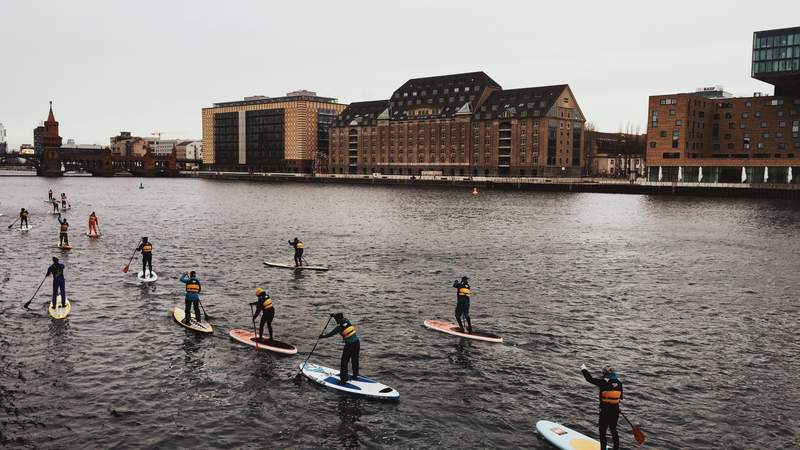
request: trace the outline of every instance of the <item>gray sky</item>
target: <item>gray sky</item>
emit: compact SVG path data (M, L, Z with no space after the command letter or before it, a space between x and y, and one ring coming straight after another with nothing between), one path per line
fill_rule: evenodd
M156 130L164 132L163 138L201 138L201 107L250 95L279 96L301 87L348 102L386 98L408 78L483 70L505 89L563 83L570 84L588 120L604 131L617 131L628 123L645 127L648 95L692 91L698 87L720 84L735 95L750 95L755 91L772 93L771 86L749 78L752 31L800 25L800 0L718 1L671 1L654 8L652 2L632 1L515 2L495 1L353 1L349 2L187 1L54 1L0 0L0 120L7 128L10 147L32 142L32 129L47 117L47 102L52 99L63 137L82 143L108 143L108 138L123 129L145 137Z

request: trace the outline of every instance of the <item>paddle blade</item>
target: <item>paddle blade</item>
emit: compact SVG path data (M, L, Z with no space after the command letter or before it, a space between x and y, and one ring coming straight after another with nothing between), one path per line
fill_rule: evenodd
M632 433L636 441L639 445L642 445L645 441L646 439L644 433L643 433L638 425L636 425L632 427Z
M123 271L122 269L123 273L128 273L129 269L129 265L125 265L127 266L124 266Z

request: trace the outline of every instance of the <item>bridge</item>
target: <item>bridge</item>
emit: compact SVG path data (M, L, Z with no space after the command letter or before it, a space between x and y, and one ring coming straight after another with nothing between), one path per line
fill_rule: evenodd
M112 154L110 149L81 149L53 147L47 148L41 155L24 155L10 154L0 155L0 165L14 165L16 161L21 160L34 167L38 176L56 177L62 176L64 172L75 171L87 172L93 175L106 177L125 172L141 177L166 176L176 176L178 172L178 164L174 154L166 155L156 155L149 151L144 156L124 156Z

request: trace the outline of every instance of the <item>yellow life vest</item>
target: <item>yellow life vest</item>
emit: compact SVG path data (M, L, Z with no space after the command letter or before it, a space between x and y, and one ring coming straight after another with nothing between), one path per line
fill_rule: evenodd
M198 293L201 291L201 287L200 283L196 280L190 280L186 285L186 292L189 293Z
M298 242L295 246L296 249L302 249L304 248L304 244L302 242Z
M148 243L145 243L142 248L142 253L151 253L152 249L152 244Z
M346 327L341 331L341 335L343 339L346 339L356 334L356 330L354 325L348 323Z
M608 390L606 391L600 391L600 399L601 403L613 405L619 405L622 395L622 391L618 390Z
M458 288L458 295L461 296L469 296L471 291L470 292L470 288L464 287L460 287L462 288Z
M267 309L273 308L273 302L270 296L266 296L262 299L258 299L260 300L260 306L262 310L269 310Z

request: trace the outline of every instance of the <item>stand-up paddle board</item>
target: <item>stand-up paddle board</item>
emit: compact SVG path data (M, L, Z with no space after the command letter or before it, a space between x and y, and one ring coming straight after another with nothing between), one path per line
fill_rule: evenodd
M326 266L314 266L308 265L296 266L292 263L282 263L265 261L263 264L270 267L285 268L289 269L302 270L307 270L326 271L330 268Z
M72 249L72 246L68 245L60 245L59 243L58 248L60 248L62 250L67 251Z
M26 232L32 229L32 227L31 225L28 225L20 227L17 229L21 232Z
M188 325L182 322L185 317L185 312L183 307L175 306L173 310L173 317L178 324L186 328L196 332L203 333L213 333L213 328L208 322L204 321L197 321L195 316L193 312L190 312L191 316L190 322Z
M471 333L464 331L459 331L459 327L457 325L444 321L432 319L424 320L424 325L428 328L437 331L465 338L489 342L502 343L503 341L502 337L493 334L480 332L481 331L474 331Z
M350 377L345 384L338 384L340 379L338 370L325 367L310 363L301 363L300 367L304 375L312 381L325 387L331 388L349 394L384 400L390 400L394 401L399 400L400 394L393 388L362 376L356 377Z
M237 341L256 348L259 350L267 350L277 353L293 355L297 353L297 349L293 346L287 343L275 340L270 340L266 338L261 339L257 339L255 333L251 331L239 329L232 329L229 333L230 337Z
M156 272L154 271L151 273L148 269L148 277L145 277L143 271L139 271L137 275L138 280L141 282L153 282L157 280L158 276Z
M588 437L580 433L562 425L554 422L541 420L536 423L537 430L543 438L556 447L562 450L600 450L600 445L599 441Z
M85 233L85 236L93 238L98 238L102 235L100 234L96 234L88 233L89 232Z
M71 310L71 302L67 298L65 307L61 307L61 295L59 294L56 298L56 306L54 309L51 302L48 303L48 315L54 319L61 320L66 318L69 314Z

